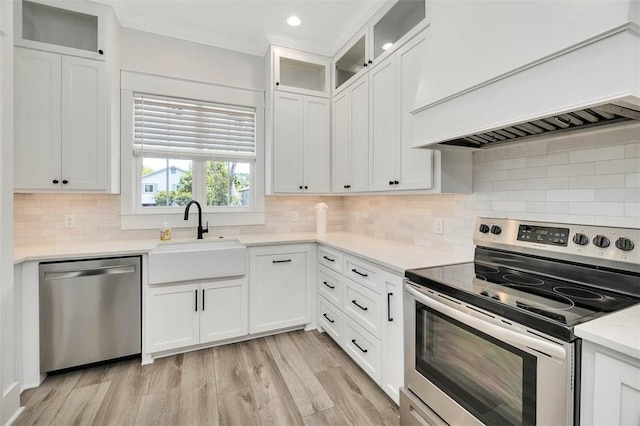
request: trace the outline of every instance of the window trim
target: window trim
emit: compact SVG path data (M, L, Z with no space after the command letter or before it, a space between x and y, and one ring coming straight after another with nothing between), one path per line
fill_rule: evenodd
M121 75L121 171L121 226L122 230L147 229L157 229L166 221L173 228L192 228L197 221L196 214L187 223L183 219L184 209L180 207L153 208L139 206L138 198L142 190L141 181L142 159L133 155L133 92L143 92L166 96L245 106L255 108L256 112L256 158L252 168L252 189L250 206L206 206L205 199L199 199L196 183L200 178L204 182L204 167L194 168L194 197L203 206L203 220L207 220L212 227L223 226L263 225L265 221L264 203L265 185L264 178L265 174L264 125L265 115L263 91L225 86L208 83L122 70Z

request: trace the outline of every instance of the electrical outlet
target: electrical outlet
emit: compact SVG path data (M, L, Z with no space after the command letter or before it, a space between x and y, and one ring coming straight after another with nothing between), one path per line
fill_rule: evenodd
M441 218L437 218L434 220L433 231L436 234L443 234L443 219Z
M67 216L66 214L64 218L65 228L75 228L75 215L73 214L68 214Z
M299 217L299 212L297 211L291 211L291 221L298 221Z

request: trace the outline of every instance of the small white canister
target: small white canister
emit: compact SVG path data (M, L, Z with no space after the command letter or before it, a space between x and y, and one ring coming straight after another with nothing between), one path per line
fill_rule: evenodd
M316 214L316 233L323 235L326 233L327 212L328 206L324 203L318 203L315 207L317 211Z

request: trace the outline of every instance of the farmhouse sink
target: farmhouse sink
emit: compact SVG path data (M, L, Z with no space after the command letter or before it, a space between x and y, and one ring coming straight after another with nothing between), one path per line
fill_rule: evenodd
M246 247L240 241L233 239L216 239L218 240L190 241L161 244L149 253L149 284L156 284L237 276L245 275L246 271Z

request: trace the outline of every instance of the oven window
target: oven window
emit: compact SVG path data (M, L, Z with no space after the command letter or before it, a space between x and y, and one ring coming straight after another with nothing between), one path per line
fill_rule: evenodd
M536 415L536 357L470 327L416 302L416 370L481 421L486 424L535 425Z

